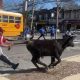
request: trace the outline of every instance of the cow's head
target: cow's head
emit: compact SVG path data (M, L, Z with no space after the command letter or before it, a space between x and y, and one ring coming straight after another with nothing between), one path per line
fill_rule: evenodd
M76 36L70 35L65 35L64 40L64 46L68 47L69 46L74 47L74 42L73 41L75 37Z

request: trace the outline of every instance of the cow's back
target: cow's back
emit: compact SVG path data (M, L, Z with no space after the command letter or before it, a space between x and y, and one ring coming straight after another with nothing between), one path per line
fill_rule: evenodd
M54 55L56 49L61 47L61 45L59 45L62 41L61 39L57 39L57 40L34 40L33 43L31 46L37 50L38 50L39 53L42 55L44 55L44 56L49 56L53 54ZM58 40L58 41L57 41Z

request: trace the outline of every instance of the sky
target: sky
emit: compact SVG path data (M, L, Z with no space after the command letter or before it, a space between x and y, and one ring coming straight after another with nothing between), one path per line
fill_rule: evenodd
M77 2L80 6L80 0L79 0Z
M19 3L23 1L24 0L2 0L6 3L13 3L11 2L15 3Z
M16 7L20 2L21 4L23 0L3 0L4 5L4 9L7 10L11 10L12 8L16 8Z
M16 4L17 5L18 3L22 3L22 1L24 1L24 0L3 0L4 1L4 5L6 5L6 9L8 7L9 10L11 7L15 7L14 5ZM42 6L44 6L44 8L50 9L53 8L53 6L56 6L55 3L47 3L47 4L43 4ZM80 0L75 0L77 4L78 3L80 5ZM45 5L45 6L44 5Z

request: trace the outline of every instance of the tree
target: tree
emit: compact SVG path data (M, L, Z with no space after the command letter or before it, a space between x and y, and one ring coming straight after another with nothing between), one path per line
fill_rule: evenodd
M23 1L21 0L3 0L3 9L6 10L11 11L22 12L23 8Z
M62 4L62 8L67 9L74 9L79 8L78 4L73 0L70 1L66 3Z

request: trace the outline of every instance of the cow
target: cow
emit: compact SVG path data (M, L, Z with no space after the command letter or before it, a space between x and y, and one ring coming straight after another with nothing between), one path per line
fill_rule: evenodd
M38 64L43 65L45 69L47 69L55 66L61 62L61 60L60 56L61 56L63 51L68 47L71 46L69 47L73 47L74 46L73 39L74 41L74 36L69 35L65 35L63 39L59 39L49 40L48 39L44 40L34 40L28 41L26 42L26 46L28 50L31 54L32 56L32 60L31 60L33 64L34 64L37 69L41 69L40 68ZM50 56L51 58L51 62L48 66L44 63L40 61L40 57L44 57L45 56Z

